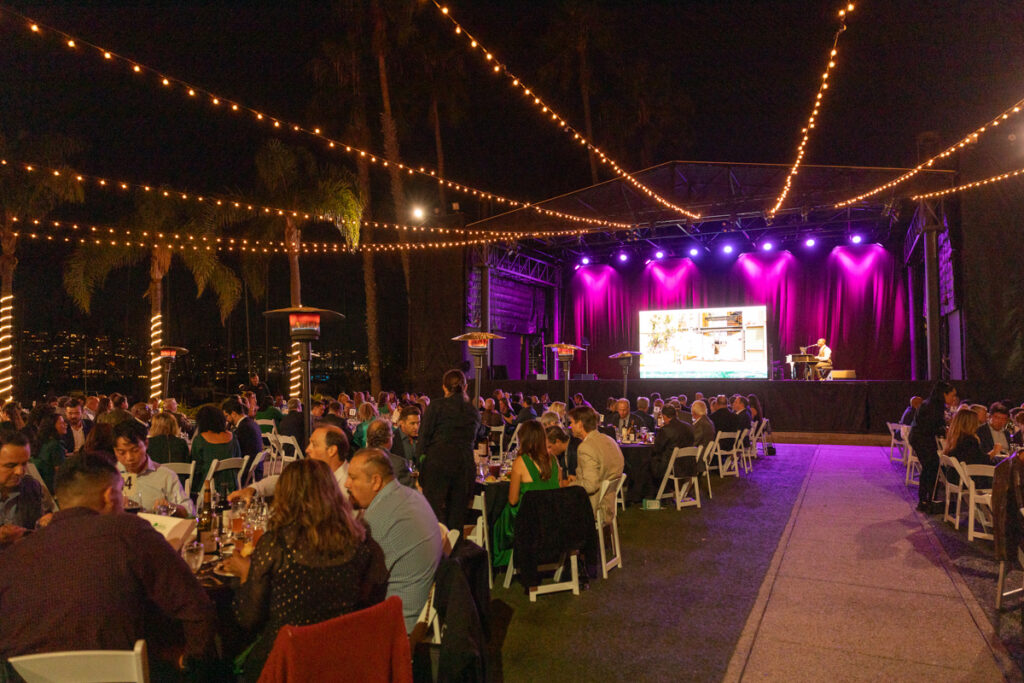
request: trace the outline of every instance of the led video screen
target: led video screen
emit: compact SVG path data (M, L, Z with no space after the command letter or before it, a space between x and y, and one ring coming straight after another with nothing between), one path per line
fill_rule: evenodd
M766 306L760 306L639 311L639 349L642 353L639 371L642 378L768 378L768 362L766 332Z

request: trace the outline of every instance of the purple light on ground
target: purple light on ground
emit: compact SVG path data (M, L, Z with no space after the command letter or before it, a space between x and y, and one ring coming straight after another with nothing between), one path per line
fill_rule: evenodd
M628 254L624 252L621 252L618 256L618 260L621 262L625 262L628 261Z
M816 242L813 238L808 238L805 242L805 246L807 247L811 247L815 246Z
M862 241L862 237L856 234L851 237L851 242L855 244L860 244Z
M694 257L698 255L698 250L695 248L691 248L689 251L689 256Z
M762 245L762 249L765 251L770 251L773 249L773 245L771 242L767 242Z

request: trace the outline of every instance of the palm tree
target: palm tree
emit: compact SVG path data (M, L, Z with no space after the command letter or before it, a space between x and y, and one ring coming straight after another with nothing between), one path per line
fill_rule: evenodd
M175 255L185 265L195 281L198 299L209 288L216 294L222 325L240 300L242 286L239 279L230 268L220 261L217 251L213 248L174 250L171 244L154 244L148 248L82 244L72 253L65 265L63 277L64 288L79 308L87 314L91 312L92 297L113 271L143 265L148 259L149 285L144 295L150 300L151 340L151 396L160 396L160 347L162 343L163 281L171 267ZM129 222L132 230L159 233L182 232L200 237L215 237L216 233L209 231L211 208L196 211L152 193L136 195L134 212Z
M9 139L0 132L0 156L43 164L58 173L39 171L26 175L10 171L0 173L0 405L13 399L13 362L12 358L13 318L13 284L17 264L18 220L43 219L60 204L84 201L84 192L81 184L75 181L65 165L68 158L79 149L79 145L69 138L53 135L37 138L22 134Z

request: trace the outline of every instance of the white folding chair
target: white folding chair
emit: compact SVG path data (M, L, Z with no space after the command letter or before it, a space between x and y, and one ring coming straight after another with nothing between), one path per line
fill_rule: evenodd
M938 452L944 452L946 449L946 439L942 437L935 437Z
M69 651L11 657L9 661L14 670L28 683L50 683L66 681L75 681L79 683L102 683L112 681L132 683L148 683L149 677L146 642L140 639L135 642L134 650Z
M713 499L710 480L710 471L712 467L712 461L716 448L716 441L710 441L701 448L699 459L703 464L703 471L700 473L704 476L708 492L708 498Z
M626 508L626 504L624 496L624 484L626 480L627 476L624 472L621 476L616 494L616 505L623 510L627 509Z
M759 438L761 442L762 452L766 457L768 454L769 443L774 448L774 444L771 438L770 420L766 418L761 421L761 428L759 434Z
M748 441L746 445L750 455L750 457L756 459L760 457L757 446L761 438L761 434L765 426L763 419L751 428Z
M570 590L576 596L580 595L578 558L579 552L575 550L567 555L570 565L570 579L563 581L562 577L564 562L560 563L540 566L539 570L546 570L555 569L554 579L552 583L529 587L529 597L531 602L536 602L537 595ZM510 555L503 585L506 589L510 587L513 576L516 572L514 568L514 550Z
M967 478L968 498L968 540L972 541L976 538L995 540L992 531L993 522L992 509L992 494L991 489L978 489L973 479L976 476L994 477L995 466L990 465L977 464L961 466ZM980 522L983 530L976 532L976 522Z
M693 458L698 466L698 470L701 462L699 449L695 447L674 448L655 498L660 501L664 498L672 498L677 510L692 506L701 507L698 474L684 477L675 475L675 467L677 462L685 458ZM670 480L673 486L673 491L665 491ZM693 496L687 495L692 488Z
M921 464L916 455L909 441L910 426L905 425L901 425L901 434L904 440L906 470L905 479L905 485L919 484L921 469Z
M256 473L260 467L271 455L271 451L269 448L265 448L258 453L252 460L244 474L244 482L247 487L255 481ZM263 476L267 476L265 472Z
M734 450L739 461L743 465L744 473L748 473L752 471L753 463L751 451L747 446L746 442L750 433L750 429L745 429L741 431L734 445Z
M608 497L614 497L621 486L625 475L621 475L618 479L603 481L599 492L599 502L595 517L600 549L602 577L607 580L609 569L622 566L621 553L617 524L617 506L612 505L612 513L610 521L604 518L603 503ZM605 542L605 527L608 527L612 553L610 559L608 555L608 549Z
M193 461L189 463L166 463L161 466L167 467L176 474L179 475L179 480L182 476L186 476L182 483L186 494L190 493L193 479L195 474L196 463Z
M272 419L256 419L255 422L261 428L261 433L265 434L272 433L276 432L276 422Z
M279 443L279 448L282 456L289 457L295 459L299 459L303 457L303 453L295 436L277 435Z
M503 424L498 426L493 426L489 427L491 437L492 441L496 435L499 448L499 454L504 456L504 449L505 427Z
M718 432L716 435L714 451L717 463L716 468L720 477L733 476L739 477L739 450L743 448L739 440L740 432ZM732 439L732 444L731 448L727 449L722 446L722 441ZM726 458L723 462L723 456Z
M509 440L508 449L510 451L518 448L519 444L519 432L522 425L521 423L516 426Z
M903 462L905 457L904 452L904 442L902 438L901 424L897 423L887 422L886 424L890 434L890 454L889 456L890 462ZM894 452L899 456L894 458Z
M490 555L489 533L487 517L485 492L475 494L472 502L471 509L479 511L479 516L475 525L465 527L470 530L465 533L465 538L473 542L485 550L489 559ZM493 589L493 574L490 560L487 564L488 572L489 587Z
M249 455L239 458L228 458L220 460L214 459L211 464L207 474L204 480L212 480L215 474L220 471L232 470L237 469L235 476L236 485L239 490L243 487L242 474L249 459Z
M968 495L966 482L961 463L956 459L940 453L939 458L939 469L937 474L936 487L941 482L944 489L944 502L943 521L952 522L955 529L959 530L961 511L961 501ZM956 485L949 480L948 471L956 472L959 481ZM950 515L951 500L955 496L955 514Z

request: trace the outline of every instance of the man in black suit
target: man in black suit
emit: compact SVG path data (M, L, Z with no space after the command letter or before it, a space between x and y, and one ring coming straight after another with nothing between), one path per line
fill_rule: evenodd
M677 409L677 414L676 419L692 424L693 419L688 402L688 397L684 394L680 394L677 398L679 405Z
M608 417L606 423L614 427L621 438L621 434L628 428L639 429L641 423L638 419L630 410L630 402L626 398L621 398L616 403L615 412Z
M399 417L389 449L392 465L399 482L407 486L414 486L410 473L412 467L416 460L416 442L418 438L421 421L421 412L418 405L409 405L402 408L399 413Z
M981 424L977 432L982 452L990 454L1005 454L1009 452L1011 435L1006 429L1009 419L1009 411L1003 403L993 403L988 410L988 421Z
M752 417L748 405L749 403L747 398L741 394L737 394L733 396L731 406L735 416L734 420L737 431L750 430L752 427ZM746 442L749 443L749 434Z
M912 425L915 417L919 408L923 402L923 398L919 396L913 396L910 400L909 404L902 415L899 423L902 425Z
M718 395L714 400L714 409L709 417L715 428L716 433L721 432L734 432L739 431L736 415L730 410L728 399L723 395ZM721 442L721 447L725 449L731 449L733 444L733 439L726 439Z
M558 461L563 477L575 476L578 462L577 448L581 442L579 438L569 435L562 426L554 425L546 429L547 452Z
M247 391L251 391L256 394L257 402L257 406L265 397L272 398L268 385L260 380L259 374L254 372L250 374L250 383L247 385L243 385L243 390Z
M335 426L342 430L351 444L353 436L347 420L342 413L344 409L342 405L339 401L331 401L325 413L318 419L317 426L324 426L326 425Z
M686 448L694 445L694 430L690 424L677 419L676 407L670 404L663 407L662 414L665 424L656 432L650 464L649 488L643 487L645 497L651 497L656 494L659 485L665 474L673 452L675 448ZM696 473L677 469L677 474L684 476ZM692 465L694 461L686 461Z
M513 426L518 426L524 422L538 418L537 414L533 407L533 400L529 397L522 398L522 406L518 413Z
M93 425L93 421L83 417L83 405L81 400L72 397L65 406L65 416L67 423L67 431L61 438L66 450L69 455L79 450L84 444L86 438Z
M637 398L637 410L632 413L637 419L642 427L646 427L649 432L654 432L656 425L656 421L649 411L650 405L650 401L647 397L641 396Z
M288 402L288 412L282 419L278 427L278 434L286 436L294 436L299 444L300 450L304 451L306 447L305 423L301 400L292 397Z
M715 440L716 431L712 422L708 419L707 412L707 406L703 400L696 400L692 405L692 412L694 436L695 440L694 445L699 448Z
M233 425L235 437L239 444L242 456L254 457L263 450L263 444L261 430L254 420L248 416L246 410L237 398L228 398L220 405L229 423Z

